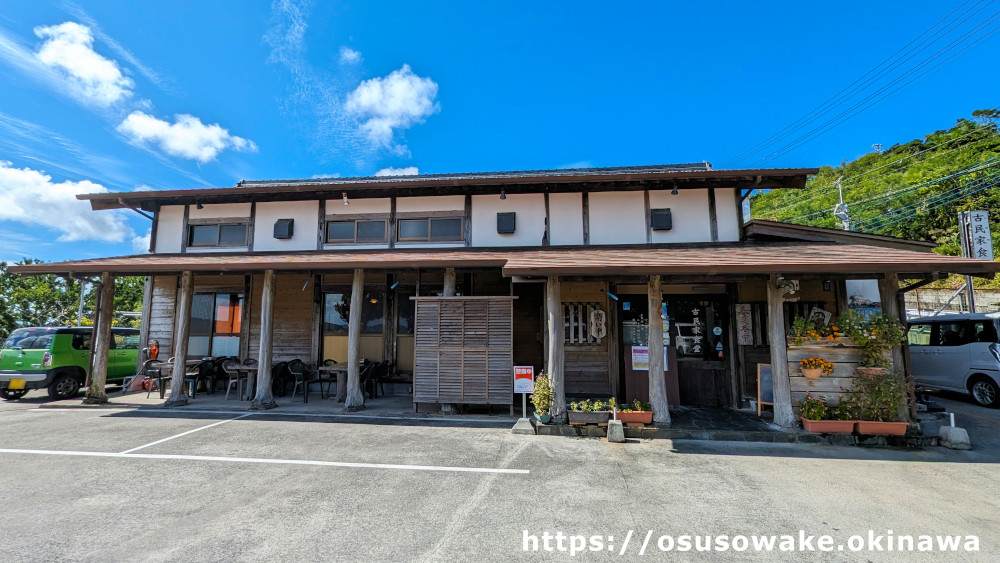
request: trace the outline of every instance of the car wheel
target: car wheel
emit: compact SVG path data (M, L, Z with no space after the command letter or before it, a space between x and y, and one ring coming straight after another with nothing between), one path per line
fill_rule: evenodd
M55 376L56 378L48 388L48 394L51 399L66 399L74 397L78 392L81 385L73 375L65 374Z
M18 399L22 397L27 393L27 389L21 390L12 390L7 388L0 390L0 396L4 399L9 401Z
M990 407L996 407L1000 406L1000 388L995 381L989 378L981 376L973 380L970 385L969 390L974 400L980 405Z

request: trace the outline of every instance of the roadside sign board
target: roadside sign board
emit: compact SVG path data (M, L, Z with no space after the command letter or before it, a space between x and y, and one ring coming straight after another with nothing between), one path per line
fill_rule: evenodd
M514 366L514 393L529 394L533 393L534 389L534 366Z
M972 258L989 261L993 261L993 248L992 239L989 222L989 216L987 211L973 211L969 213L969 238L970 254Z

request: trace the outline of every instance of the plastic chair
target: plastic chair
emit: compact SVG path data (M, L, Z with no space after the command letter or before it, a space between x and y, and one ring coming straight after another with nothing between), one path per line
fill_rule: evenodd
M237 358L226 358L221 364L221 368L228 377L227 390L225 399L228 400L230 392L235 384L237 392L237 398L242 399L244 383L247 379L247 375L237 370L238 362Z
M308 403L309 385L313 383L321 383L318 378L314 377L302 360L298 359L294 359L288 363L288 368L295 380L291 398L294 399L295 394L301 385L303 392L303 397L304 403ZM321 397L322 395L322 385L320 385Z
M213 362L212 360L203 360L192 366L191 370L186 370L184 380L188 387L189 395L191 398L195 398L197 385L198 381L208 378L210 369Z

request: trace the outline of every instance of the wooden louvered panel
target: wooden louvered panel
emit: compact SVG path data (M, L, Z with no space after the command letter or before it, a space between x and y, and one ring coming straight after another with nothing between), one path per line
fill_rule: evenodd
M463 339L465 314L462 302L446 301L442 301L440 305L440 345L442 348L447 347L462 347Z
M480 350L464 350L463 355L463 402L481 404L488 402L488 363L487 352Z
M513 303L511 299L506 301L493 301L489 302L488 314L489 316L489 337L488 346L492 349L505 349L509 350L512 348L513 332Z
M441 349L439 353L438 380L438 402L463 403L463 374L464 370L463 359L463 352L459 349Z
M488 401L492 404L509 404L513 398L512 370L513 360L511 351L491 351L487 353L488 359Z
M486 348L488 344L489 327L488 320L488 311L487 302L481 301L470 301L465 303L464 315L463 340L463 346L466 348Z

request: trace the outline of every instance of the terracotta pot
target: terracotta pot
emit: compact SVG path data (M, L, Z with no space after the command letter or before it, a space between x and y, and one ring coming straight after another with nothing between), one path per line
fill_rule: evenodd
M806 431L813 433L842 433L849 434L854 431L856 421L848 420L816 420L802 419L802 424Z
M865 435L874 435L878 434L887 435L896 435L900 436L905 434L909 425L907 422L888 422L866 421L857 421L857 433Z
M596 424L607 423L611 415L610 411L576 411L570 410L567 411L570 423Z
M808 379L818 379L823 373L823 368L800 368L801 373Z
M635 423L652 424L653 411L641 411L623 412L619 411L616 418L624 424L631 423Z

